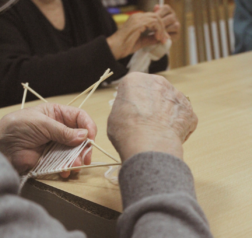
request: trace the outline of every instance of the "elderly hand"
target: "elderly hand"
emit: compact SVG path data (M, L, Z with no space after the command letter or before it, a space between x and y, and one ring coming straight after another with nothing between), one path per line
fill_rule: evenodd
M123 27L116 32L116 33L109 37L107 39L108 44L116 60L123 58L135 52L139 49L143 47L155 44L159 42L165 43L169 37L166 31L164 23L161 19L159 15L163 15L156 13L136 13L138 14L133 14L123 26ZM147 30L155 32L154 35L150 36L142 33L146 32Z
M162 20L166 29L167 32L173 41L177 40L179 38L180 28L180 24L176 16L176 14L174 10L168 5L163 5L165 6L161 7L158 5L156 5L154 9L154 12L157 13Z
M7 115L0 120L0 151L5 155L20 174L22 174L33 168L40 157L47 143L53 141L70 146L79 146L87 137L94 140L97 132L97 129L95 124L85 111L72 107L46 103L38 106L17 111ZM88 153L84 162L86 164L90 164L91 160L91 153ZM77 166L81 165L81 155L75 162L72 166ZM69 176L71 172L64 172L60 175L65 178Z
M198 119L194 112L190 103L184 95L178 91L164 78L160 76L137 73L131 73L123 79L119 86L118 93L108 120L108 136L114 146L120 155L123 161L138 153L150 151L155 151L169 153L182 159L183 155L182 143L186 141L190 135L196 128Z

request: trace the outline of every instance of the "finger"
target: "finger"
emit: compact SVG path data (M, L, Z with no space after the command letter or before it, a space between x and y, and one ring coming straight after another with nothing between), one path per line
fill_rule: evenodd
M180 29L180 26L179 22L175 22L175 23L167 27L166 26L166 31L169 33L178 33Z
M71 173L76 173L80 172L81 169L75 169L77 170L69 171L65 171L60 173L60 176L63 178L67 178L69 177ZM72 167L76 167L81 166L81 156L78 156L74 162L72 166Z
M158 15L155 16L155 20L150 22L151 23L147 26L155 32L155 34L154 34L157 40L162 41L164 37L165 29L165 28L161 19Z
M87 139L88 134L88 130L84 129L73 129L66 126L61 123L54 120L50 118L46 117L44 120L44 127L47 132L46 135L49 141L51 140L68 146L77 146Z
M49 117L63 124L68 127L73 128L87 129L89 138L93 140L95 137L97 133L97 128L94 122L88 114L83 110L69 106L54 104L46 103L48 104L43 104L41 105L44 113L45 114Z
M93 152L92 148L86 155L84 159L84 164L86 165L90 165L91 164L92 150Z
M165 27L161 19L157 14L148 12L140 15L135 16L133 20L135 20L130 24L134 24L131 26L131 30L128 35L130 36L132 34L137 31L138 31L139 33L140 29L142 34L142 29L146 30L148 29L154 31L156 36L157 40L161 41L164 40L165 31L166 31Z
M89 115L84 111L84 110L72 107L61 105L59 105L60 112L59 110L59 112L63 118L64 124L69 127L74 128L80 128L87 129L88 131L88 137L93 140L94 140L97 133L97 129L96 125Z
M175 14L170 14L168 15L163 18L162 17L163 24L164 24L166 28L171 25L175 24L177 21L178 23L178 21Z
M159 41L153 36L145 36L141 38L141 47L139 48L144 47L145 47L157 44Z
M159 3L158 5L157 3L154 7L154 10L152 11L156 12L159 11L160 7Z
M157 40L163 42L167 40L165 37L166 37L166 30L164 25L160 17L156 16L156 19L149 22L147 26L149 26L147 27L155 32L155 36Z
M162 18L169 14L174 13L174 10L168 5L164 5L163 7L159 8L159 9L156 13Z

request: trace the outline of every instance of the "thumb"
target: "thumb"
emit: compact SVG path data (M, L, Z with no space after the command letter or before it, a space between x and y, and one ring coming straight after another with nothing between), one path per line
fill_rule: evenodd
M50 137L49 139L56 142L69 146L77 146L87 139L88 131L87 129L83 129L77 128L73 129L68 127L63 124L52 119L51 120L53 121L47 123L47 127L46 127L49 133Z

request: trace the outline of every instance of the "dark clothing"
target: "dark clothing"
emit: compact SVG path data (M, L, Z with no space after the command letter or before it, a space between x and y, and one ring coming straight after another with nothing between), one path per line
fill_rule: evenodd
M124 163L120 172L119 179L123 201L124 212L120 217L118 223L118 233L120 238L157 238L161 237L178 238L212 238L207 221L196 199L194 188L194 182L190 170L183 161L168 154L156 152L148 152L135 155ZM50 216L42 207L17 196L19 181L17 174L7 160L0 154L0 238L16 238L20 237L33 238L53 238L57 237L64 238L85 238L84 234L80 232L67 232L61 224Z
M234 23L235 43L235 53L240 53L250 51L252 50L252 1L250 0L235 0L236 6L234 17Z
M28 82L32 88L44 97L80 92L98 80L108 67L116 74L109 80L114 80L119 78L127 73L127 64L131 56L116 62L107 43L106 38L111 35L117 30L116 25L110 15L102 5L100 0L63 0L66 22L65 28L61 31L56 29L30 0L20 0L17 4L0 16L0 107L21 103L23 90L20 82ZM163 70L165 70L168 64L167 55L158 62L152 65L150 71L151 73ZM27 100L32 100L36 98L29 93Z

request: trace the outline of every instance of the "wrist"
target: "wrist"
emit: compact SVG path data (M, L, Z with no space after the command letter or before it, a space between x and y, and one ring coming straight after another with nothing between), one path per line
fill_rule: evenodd
M120 50L121 51L120 41L116 39L115 34L107 38L107 43L115 59L118 60L122 58L121 54Z
M119 153L121 158L123 162L136 154L152 151L155 152L160 152L170 154L174 156L183 160L183 149L181 140L176 136L165 137L159 136L155 136L142 135L138 133L135 134L139 134L137 136L129 137L120 143Z

